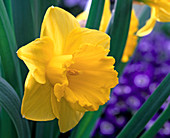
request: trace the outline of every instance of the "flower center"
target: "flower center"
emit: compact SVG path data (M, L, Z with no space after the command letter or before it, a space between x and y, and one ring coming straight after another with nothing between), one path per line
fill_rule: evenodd
M79 71L75 69L69 69L68 67L67 72L69 75L79 75L80 71Z
M52 85L55 85L57 83L64 84L62 83L67 84L68 84L67 75L66 77L67 72L72 72L73 74L77 71L72 71L72 69L68 71L67 70L69 69L67 69L72 63L72 55L64 55L60 56L57 56L52 58L47 66L46 71L47 78L48 78Z

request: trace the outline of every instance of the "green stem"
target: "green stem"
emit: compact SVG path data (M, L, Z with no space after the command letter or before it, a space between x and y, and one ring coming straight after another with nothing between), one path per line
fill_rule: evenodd
M169 106L165 109L167 110L164 110L156 121L151 128L142 135L141 138L149 138L154 137L159 130L164 124L169 118L170 120L170 105L167 105Z
M86 28L95 29L99 30L100 24L101 19L102 17L104 6L104 4L105 0L92 0L92 2L89 14L86 25Z
M166 77L161 83L155 91L148 99L138 111L132 118L124 128L119 134L117 137L118 138L134 138L138 136L138 135L143 129L147 123L160 108L162 104L163 104L170 94L169 91L170 93L170 72Z
M116 62L115 65L116 69L119 64L121 60L122 56L126 43L126 42L128 35L130 21L132 5L132 0L117 0L116 4L115 13L113 13L108 27L106 32L111 38L111 42L110 51L109 55L114 57Z

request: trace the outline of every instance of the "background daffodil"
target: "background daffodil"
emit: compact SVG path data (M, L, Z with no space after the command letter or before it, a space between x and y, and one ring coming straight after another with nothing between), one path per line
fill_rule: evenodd
M114 69L113 65L115 61L113 57L106 57L109 51L110 41L110 37L106 34L102 32L85 28L81 28L77 20L69 13L60 8L54 7L50 7L46 13L42 25L40 38L20 48L17 53L19 58L23 60L28 67L29 71L25 84L25 90L21 110L22 116L30 120L43 121L52 120L57 117L59 126L61 132L65 132L73 128L81 119L86 111L93 111L98 110L99 106L104 104L109 100L110 92L110 88L112 88L118 84L117 72Z
M138 19L135 14L135 12L136 11L132 10L130 26L127 40L124 52L123 53L122 60L121 58L122 62L127 62L131 56L132 56L137 44L137 41L138 37L134 34L137 32L138 28ZM99 30L103 32L105 32L109 23L109 22L111 18L110 4L110 0L105 0L105 3L103 13ZM75 18L77 18L79 22L82 27L85 27L86 21L88 17L89 11L86 10L80 14Z
M128 62L129 58L132 56L137 45L137 43L138 37L134 34L137 32L138 28L138 23L139 25L138 19L135 14L135 11L133 10L132 9L131 18L129 29L128 37L126 43L126 44L122 57L122 62Z
M156 21L161 22L170 22L170 0L138 0L139 2L143 2L145 4L149 5L151 8L151 14L150 18L147 22L145 26L138 31L137 34L139 36L143 36L147 35L152 32L153 29L156 23Z

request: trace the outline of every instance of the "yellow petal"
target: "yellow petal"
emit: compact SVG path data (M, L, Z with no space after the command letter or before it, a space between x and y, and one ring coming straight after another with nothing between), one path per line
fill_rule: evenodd
M78 28L76 29L75 29L71 32L66 41L66 46L64 48L64 54L73 54L75 50L77 50L81 45L85 43L89 43L95 45L100 45L104 47L105 49L109 49L110 45L110 37L106 34L103 32L101 32L96 30L84 28Z
M161 8L157 10L159 10L158 13L157 17L157 21L162 22L170 22L170 5L168 11L166 11L163 9Z
M105 0L105 3L102 17L99 30L105 32L109 23L111 17L110 4L110 0Z
M81 13L75 18L79 21L83 20L87 20L88 16L89 13L86 11L85 11Z
M138 34L136 35L141 37L147 35L152 32L153 29L156 23L156 8L152 8L151 11L151 16L149 20L147 22L145 26L140 29L137 33Z
M47 11L44 18L41 29L41 37L45 36L49 36L53 41L55 46L55 51L57 55L60 54L62 54L62 49L65 44L66 39L69 33L75 28L80 27L79 23L78 22L75 17L68 12L60 8L56 7L49 7Z
M130 26L128 36L126 43L125 49L124 50L123 55L121 60L123 61L121 62L128 62L129 58L132 56L137 45L137 42L138 38L135 34L138 29L138 20L135 14L135 12L136 11L132 10L131 17Z
M66 100L72 103L76 103L77 102L83 107L88 110L89 110L93 111L98 109L99 105L102 105L109 100L110 91L110 87L111 88L118 84L117 72L114 69L113 65L115 61L112 57L107 57L105 56L109 51L105 49L101 46L95 46L88 44L84 44L86 45L82 45L80 49L74 54L73 53L73 58L74 64L73 64L69 67L70 71L71 69L75 69L79 71L79 73L77 74L73 74L73 75L68 73L67 75L69 83L68 87L69 87L71 91L65 91L65 96Z
M46 82L45 73L45 68L51 58L53 54L53 49L54 47L51 39L47 37L43 37L43 38L36 39L36 40L30 43L25 46L21 47L17 52L18 57L24 61L30 71L32 75L38 83L44 84Z
M44 84L40 84L36 82L34 78L32 77L31 73L29 73L26 80L25 85L25 90L23 100L22 102L21 113L23 117L31 120L40 121L44 121L53 120L55 117L52 111L51 100L51 94L53 90L52 86L51 85L48 81Z
M56 97L58 102L60 102L61 98L64 96L65 90L67 85L65 84L56 83L54 87L54 94Z
M84 113L85 112L81 112L73 110L73 109L67 101L66 101L63 97L59 103L54 95L52 97L52 103L53 111L57 118L59 119L58 122L60 130L60 132L64 133L68 131L77 125L81 118L83 117Z
M123 54L121 61L125 63L126 62L128 62L129 58L127 55Z
M87 11L85 11L81 13L75 18L78 20L81 27L85 27L86 25L87 20L89 12Z
M157 21L162 22L169 22L170 20L170 1L168 0L154 0L148 1L149 0L143 2L148 5L152 8L156 8L157 11L156 14Z
M137 40L138 38L135 34L138 28L138 20L135 14L135 12L136 11L132 10L131 17L130 26L127 40L126 44L123 54L121 61L122 59L122 62L128 62L129 58L130 57L131 57L135 49L137 44Z

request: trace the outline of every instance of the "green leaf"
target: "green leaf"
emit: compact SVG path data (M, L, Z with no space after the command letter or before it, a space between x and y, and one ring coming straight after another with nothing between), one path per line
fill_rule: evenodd
M20 68L17 57L16 56L16 44L14 32L13 28L11 24L12 22L12 17L10 22L8 15L12 13L10 13L10 9L8 6L8 14L7 12L3 1L1 0L0 1L0 45L1 67L4 67L0 69L3 70L3 76L15 89L19 96L21 96L23 92L23 90L21 78ZM2 130L1 135L4 137L8 138L15 137L16 135L15 128L12 123L11 120L8 115L3 109L1 112L1 120ZM8 3L9 6L10 5L9 1L7 0L6 3L6 7Z
M35 33L35 37L39 37L41 26L42 20L43 22L43 18L45 14L45 13L48 8L49 7L53 5L53 6L57 6L58 2L58 0L49 0L51 1L43 0L30 0L31 10L33 22L34 26L33 25Z
M92 0L91 8L90 9L89 14L86 25L86 28L95 29L99 30L100 24L100 22L102 17L104 6L105 0Z
M125 46L128 34L129 27L131 14L132 4L132 0L117 0L116 5L115 11L112 15L111 20L108 27L106 32L111 38L111 42L110 51L109 55L114 57L116 61L115 66L117 68L119 63L120 63Z
M86 138L90 137L90 135L98 118L99 118L105 106L105 105L101 106L100 106L98 110L98 111L93 112L89 112L85 113L84 117L82 119L79 123L79 125L74 128L71 134L71 138L77 138L81 137L82 138Z
M1 60L3 67L5 78L14 88L19 95L20 96L22 95L23 91L21 76L20 66L18 60L16 53L17 48L16 43L14 32L10 23L10 21L8 17L8 15L6 11L5 6L2 0L0 0L0 50L1 48L0 52Z
M159 130L164 124L167 120L168 121L169 118L170 120L170 105L167 106L169 107L165 108L167 109L163 111L159 117L151 127L151 128L142 135L141 138L151 138L155 136Z
M9 115L14 124L15 127L19 138L29 138L31 137L30 134L29 126L27 120L26 120L21 117L20 110L20 104L21 102L18 96L15 91L4 79L0 77L0 104L6 111Z
M22 46L35 39L34 28L32 15L31 11L30 0L12 0L13 17L14 23L15 33L17 42L17 46L18 48Z
M2 76L2 71L3 73L2 69L1 56L0 57L0 76Z
M58 122L56 118L55 120L51 121L41 122L37 122L36 125L36 137L34 138L54 138L59 136L60 132L58 126Z
M15 33L16 41L17 45L17 49L22 46L27 44L28 43L32 41L36 38L35 35L33 21L32 15L31 13L30 0L12 0L12 8L13 18ZM23 61L19 60L19 62L21 66L21 72L23 82L24 84L24 81L28 72L28 70Z
M161 83L155 91L148 99L138 111L132 118L124 128L119 134L117 137L118 138L136 138L138 135L143 129L147 123L160 108L161 106L166 100L170 94L170 72L166 77Z
M10 21L12 26L13 26L13 20L12 13L12 9L11 0L3 0L4 2L4 4L6 8L9 18Z
M1 119L0 126L1 124L1 128L0 132L1 130L0 137L4 138L2 137L9 138L17 138L17 133L15 127L6 111L3 109L2 108L0 116Z

